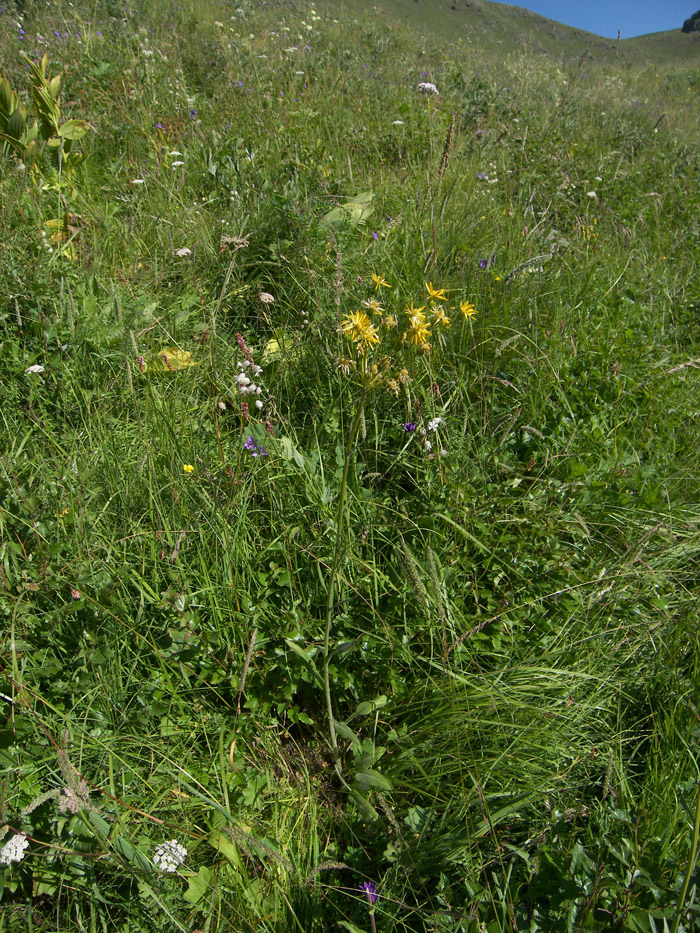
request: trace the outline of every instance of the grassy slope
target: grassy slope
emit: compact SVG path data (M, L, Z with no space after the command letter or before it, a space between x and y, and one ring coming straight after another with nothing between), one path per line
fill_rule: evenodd
M598 62L610 65L622 63L636 67L650 64L689 63L697 61L700 48L698 34L683 34L679 26L677 30L617 41L554 21L516 5L504 4L483 0L476 2L437 0L386 0L379 6L365 0L343 0L339 9L369 17L386 15L416 31L450 42L463 42L471 49L497 57L524 51L534 54L544 54L556 61L566 62L587 54Z
M59 196L49 152L40 163L43 191L11 157L2 165L3 411L8 447L2 458L2 610L7 632L1 693L15 698L1 741L6 822L31 836L30 857L3 874L5 929L36 928L314 930L370 928L366 905L356 890L364 878L378 882L377 923L382 930L560 930L568 920L598 929L647 930L675 905L688 857L696 762L693 701L697 691L698 419L698 159L677 137L690 96L683 71L560 66L540 55L502 60L370 15L313 17L309 6L246 4L241 15L215 3L143 8L133 19L103 18L103 40L53 42L53 58L67 67L64 116L85 116L97 130L82 142L91 158ZM425 303L425 278L448 290L452 321L428 357L394 350L412 369L408 388L372 395L350 477L347 530L332 638L331 678L336 715L350 723L342 742L345 776L377 811L374 820L332 775L319 670L344 439L358 394L336 370L339 318L371 296L370 272L388 276L387 309ZM265 363L264 424L244 421L233 385L240 357L237 330ZM328 227L321 217L345 197L371 188L375 195L368 225ZM177 836L191 851L180 876L156 876L147 860L155 844ZM64 205L73 213L74 247L40 236ZM167 345L190 352L197 365L171 373L155 366ZM400 426L442 417L433 452ZM75 28L52 10L25 25L30 36ZM18 89L27 83L8 33L3 57ZM658 126L652 105L631 106L649 88L649 101L669 100L669 118ZM442 95L430 102L414 90L423 78L437 82ZM242 443L250 431L271 455L253 459ZM247 246L220 251L221 235L247 234ZM456 132L442 179L438 168L454 114ZM468 298L479 313L467 323L458 308ZM63 809L41 795L61 789ZM260 305L259 291L274 293L273 307Z

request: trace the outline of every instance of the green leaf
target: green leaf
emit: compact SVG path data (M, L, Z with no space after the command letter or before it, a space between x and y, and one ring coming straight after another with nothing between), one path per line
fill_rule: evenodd
M374 787L387 791L392 790L392 786L389 780L383 774L371 769L360 771L355 772L355 778L358 784L367 788Z
M206 866L202 866L199 870L198 874L188 878L188 888L183 897L190 904L195 905L199 903L206 895L212 891L215 885L216 876L214 871Z
M374 194L372 191L366 191L348 199L342 204L337 207L330 210L323 217L324 221L332 224L336 223L349 222L354 225L364 224L373 211L371 204Z
M69 140L78 140L85 136L92 127L87 121L78 119L69 119L62 124L58 130L59 137Z
M360 738L348 727L346 723L334 720L334 724L336 731L340 736L354 745L361 746Z
M238 847L226 836L219 832L213 832L208 838L209 844L225 858L235 869L240 869L242 864Z
M381 709L387 705L388 699L386 695L381 695L372 700L361 702L358 706L355 712L354 716L365 716L377 710Z
M197 365L196 361L192 359L191 353L176 347L166 347L155 354L145 366L145 371L156 372L170 372L183 370Z

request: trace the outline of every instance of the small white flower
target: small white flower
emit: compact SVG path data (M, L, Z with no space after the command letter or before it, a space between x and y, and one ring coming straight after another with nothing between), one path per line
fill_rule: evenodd
M592 199L596 199L597 195L596 191L592 190L587 192L587 197Z
M178 160L175 161L171 163L171 168L176 168L185 164L184 161Z
M176 256L181 257L187 257L192 255L192 250L186 247L184 247L176 251Z
M437 430L439 426L442 421L442 417L437 417L428 422L427 428L429 432L434 432Z
M258 409L262 409L263 405L263 402L259 399L257 399L255 403L256 408Z
M0 850L0 865L9 865L13 862L21 862L24 856L25 851L29 844L28 840L24 834L17 834L10 839Z
M183 155L180 151L174 150L169 153L169 155L174 157L178 157Z
M274 297L270 293L264 292L260 292L258 297L260 302L263 304L271 304L275 301Z
M436 85L430 82L420 82L418 85L418 92L431 95L439 95L439 91L436 86Z
M400 120L396 120L392 122L392 125L404 125L404 121Z
M185 847L175 840L172 840L158 845L155 850L153 861L157 868L164 872L172 873L176 871L180 865L184 863L188 853Z
M430 451L432 448L432 444L430 440L426 439L424 442L424 446L426 450L426 451Z
M40 364L34 364L27 368L26 374L39 374L45 372L45 367Z
M131 184L134 185L141 185L145 184L145 180L140 178L136 178L131 180Z

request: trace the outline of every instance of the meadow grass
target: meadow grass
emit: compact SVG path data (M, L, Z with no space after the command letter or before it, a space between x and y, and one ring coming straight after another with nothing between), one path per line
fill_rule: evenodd
M104 2L5 7L2 14L0 224L3 421L0 492L3 729L0 735L0 930L471 931L674 931L697 929L698 529L700 159L694 89L685 60L602 62L529 53L501 55L434 35L421 24L369 9L294 3ZM48 52L46 83L21 54L37 62Z

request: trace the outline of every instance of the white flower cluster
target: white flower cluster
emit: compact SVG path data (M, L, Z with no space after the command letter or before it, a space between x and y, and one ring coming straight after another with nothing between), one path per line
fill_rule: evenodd
M0 850L0 866L10 865L13 862L18 862L22 861L25 851L29 844L25 835L21 834L17 834L10 839Z
M155 850L153 861L157 868L164 872L173 873L183 864L188 854L187 849L175 840L171 840L158 845Z
M45 372L45 367L40 364L35 364L28 367L25 374L40 374Z
M439 91L435 84L430 82L420 82L418 85L418 92L431 95L439 95Z
M435 432L439 426L442 421L442 417L437 417L428 422L427 429L430 432Z
M235 379L237 387L238 393L242 395L260 396L263 388L255 382L248 374L249 371L255 379L260 376L263 371L260 366L247 359L237 364L239 371ZM260 409L264 406L262 400L258 397L255 401L256 408Z

